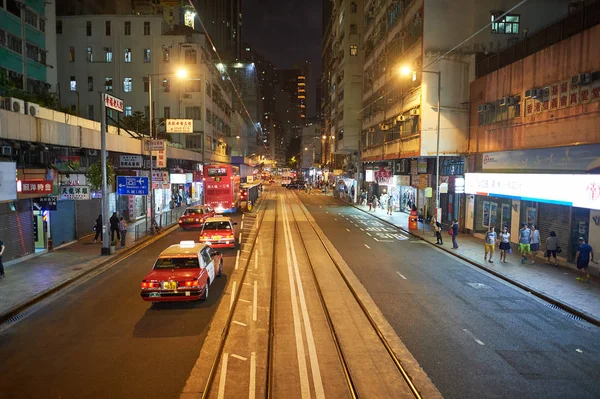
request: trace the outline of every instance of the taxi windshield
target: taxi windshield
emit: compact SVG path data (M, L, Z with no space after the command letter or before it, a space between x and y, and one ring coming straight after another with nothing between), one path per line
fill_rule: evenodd
M229 221L212 221L204 224L203 230L231 230L231 226L229 222Z
M182 257L180 258L161 258L157 259L154 269L179 269L196 268L200 268L199 262L197 257Z
M202 209L186 209L184 213L184 215L189 215L202 214Z

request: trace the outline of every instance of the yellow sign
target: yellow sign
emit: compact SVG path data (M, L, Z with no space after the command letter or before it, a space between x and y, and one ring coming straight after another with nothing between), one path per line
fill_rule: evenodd
M432 187L429 187L425 188L425 197L428 198L432 198L433 194L432 196Z

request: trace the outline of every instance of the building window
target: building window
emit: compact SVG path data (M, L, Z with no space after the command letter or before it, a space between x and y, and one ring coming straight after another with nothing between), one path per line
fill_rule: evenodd
M350 30L350 34L357 34L357 25L355 24L351 24L350 27L349 32Z
M358 48L357 45L351 45L350 48L350 55L353 56L357 56L358 52Z
M105 34L106 36L110 36L111 34L111 22L109 21L105 21Z
M125 106L125 116L132 116L132 107L130 106Z
M132 92L132 78L130 77L126 77L123 81L123 88L124 92Z
M168 48L164 48L163 46L162 51L162 59L163 63L169 63L170 61L170 49Z
M131 49L126 47L124 57L124 62L126 63L130 63L131 61Z
M36 14L28 9L25 9L25 22L30 25L36 28L38 27L37 22L38 22L38 18Z
M70 90L73 91L77 91L77 84L75 76L71 76L70 79Z
M201 118L201 109L198 105L193 107L186 107L185 110L185 118L188 119L200 120Z
M357 4L354 2L352 2L351 5L351 13L357 13Z
M109 92L109 93L113 91L113 81L112 77L106 77L105 80L105 92Z
M39 48L36 46L30 44L26 44L26 57L34 61L38 61L39 57Z
M75 48L71 46L70 48L69 46L69 62L74 62L75 60Z
M143 77L144 92L149 92L149 82L148 77Z
M63 27L62 20L57 20L56 23L56 34L62 34L63 30Z
M94 118L94 106L92 105L88 105L88 118L91 120L95 119Z
M144 35L146 36L150 35L150 22L146 21L145 23L144 21Z
M93 91L93 78L92 76L88 76L88 91Z
M206 121L210 124L212 124L212 115L211 111L207 108L206 109Z
M39 29L40 31L45 33L45 28L46 20L44 18L40 18L39 23Z
M131 22L129 21L125 21L124 24L124 35L131 35Z
M86 21L86 36L92 36L92 22L90 21Z
M503 13L491 14L491 27L492 33L497 34L519 34L520 15L506 15L501 18L497 18Z
M21 18L21 14L22 2L19 2L15 0L7 0L6 7L7 11L11 13L19 18Z
M200 79L197 79L193 80L187 80L186 84L185 85L185 92L201 92L201 81Z
M93 62L93 51L92 47L87 47L87 62Z
M185 50L185 64L196 64L197 62L197 55L196 50L192 49L189 49Z
M12 35L8 34L7 33L8 41L8 45L7 47L11 50L16 52L20 54L22 54L22 40Z
M110 47L106 47L104 48L105 54L105 62L107 63L111 63L113 59L113 55L112 48Z
M162 82L162 87L163 85L164 92L170 92L170 79L168 78L164 78Z
M146 63L150 63L151 61L151 56L150 50L149 48L145 48L144 50L143 48L143 62Z
M165 119L169 119L171 116L170 111L170 107L164 107L164 111L163 116Z

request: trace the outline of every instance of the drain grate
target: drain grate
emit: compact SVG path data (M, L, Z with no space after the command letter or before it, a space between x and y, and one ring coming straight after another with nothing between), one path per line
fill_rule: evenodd
M8 324L13 323L27 316L29 314L24 312L25 313L20 313L5 320L4 321L2 324Z
M588 331L592 331L592 332L596 331L596 329L590 325L587 321L578 316L571 313L554 304L550 303L544 302L544 305L552 309L557 311L563 315L575 321L579 322L581 323L577 323L578 326Z

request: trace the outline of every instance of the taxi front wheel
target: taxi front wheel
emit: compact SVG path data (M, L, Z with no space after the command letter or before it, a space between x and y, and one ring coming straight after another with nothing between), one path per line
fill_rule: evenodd
M223 264L222 259L219 264L219 267L217 277L221 277L222 276L223 268Z
M207 280L204 291L204 293L201 298L204 301L208 299L209 283L210 283L209 280Z

